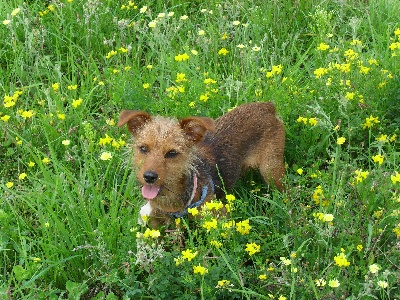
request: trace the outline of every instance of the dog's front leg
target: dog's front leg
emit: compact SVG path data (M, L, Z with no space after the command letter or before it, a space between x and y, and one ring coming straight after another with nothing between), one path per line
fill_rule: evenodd
M148 202L143 206L142 206L139 213L138 224L144 226L148 224L153 228L157 228L161 226L169 224L171 222L171 218L167 216L164 212L158 209L151 206L150 202Z

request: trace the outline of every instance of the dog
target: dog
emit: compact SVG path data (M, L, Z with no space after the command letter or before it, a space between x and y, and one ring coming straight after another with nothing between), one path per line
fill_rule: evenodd
M285 173L284 161L285 131L282 121L277 118L275 107L271 102L257 102L240 105L214 121L212 118L191 116L180 120L158 116L153 116L144 111L126 110L121 112L118 122L119 127L126 125L133 137L133 165L139 182L142 186L142 196L147 202L141 209L140 214L143 219L148 216L149 225L156 228L170 223L172 219L184 216L189 208L198 207L215 198L224 198L226 191L230 190L241 175L248 169L255 169L259 171L267 183L282 191L285 189L282 180Z

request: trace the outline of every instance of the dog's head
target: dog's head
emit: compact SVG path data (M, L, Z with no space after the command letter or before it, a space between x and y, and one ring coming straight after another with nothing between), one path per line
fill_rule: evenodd
M183 203L179 200L187 188L185 178L191 175L193 162L196 155L194 149L196 144L202 141L207 131L214 131L214 122L211 118L195 117L190 117L179 120L156 116L152 116L146 112L142 111L125 110L121 112L118 123L120 127L126 124L128 129L134 137L133 163L136 170L139 182L143 185L142 192L143 197L162 210L172 212L182 209Z

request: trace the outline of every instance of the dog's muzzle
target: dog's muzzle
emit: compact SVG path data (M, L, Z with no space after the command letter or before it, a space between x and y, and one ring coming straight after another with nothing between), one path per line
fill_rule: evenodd
M151 184L155 182L158 178L158 174L152 171L145 171L143 175L143 178L145 182Z

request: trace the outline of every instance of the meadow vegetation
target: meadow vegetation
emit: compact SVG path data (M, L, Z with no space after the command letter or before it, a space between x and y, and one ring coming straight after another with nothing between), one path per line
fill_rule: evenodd
M38 1L7 0L0 3L0 297L12 299L380 299L400 299L400 142L400 4L398 0L292 1L180 1L72 0ZM190 209L190 215L204 214L201 220L177 219L172 228L158 230L137 226L138 212L143 202L130 167L130 137L125 128L117 128L116 123L121 109L142 109L154 114L182 117L192 115L217 117L239 104L253 101L272 101L285 125L288 140L285 154L287 191L282 194L264 185L258 174L249 174L224 199L208 204L205 210ZM231 212L229 216L215 217L223 206Z

